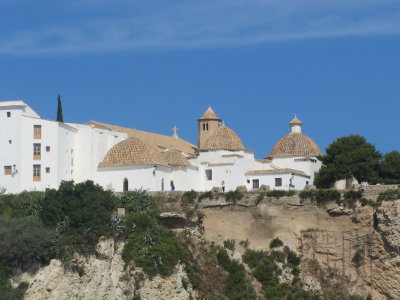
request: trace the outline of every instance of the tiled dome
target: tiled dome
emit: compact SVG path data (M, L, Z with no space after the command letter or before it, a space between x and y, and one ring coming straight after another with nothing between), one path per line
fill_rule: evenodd
M191 165L185 156L180 153L179 151L175 150L167 150L169 151L165 151L161 152L162 155L165 161L171 166L191 166Z
M242 142L236 133L229 128L225 126L221 126L215 130L213 134L207 139L204 149L207 150L215 150L219 149L232 150L245 150L244 146Z
M119 167L139 165L157 165L168 166L159 149L155 146L149 143L145 143L137 137L132 136L123 141L119 142L110 149L99 166L100 168L111 167Z
M322 154L318 146L312 139L300 132L291 132L285 136L276 143L268 157L274 157L297 156L317 156Z

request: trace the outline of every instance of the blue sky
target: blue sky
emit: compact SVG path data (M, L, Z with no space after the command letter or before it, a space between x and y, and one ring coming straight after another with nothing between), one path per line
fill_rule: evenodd
M225 121L242 139L246 147L256 151L256 157L266 156L276 141L289 131L288 123L295 113L304 123L303 132L313 138L323 150L336 138L353 133L363 135L383 153L396 149L400 151L399 125L400 103L400 1L384 0L208 0L198 1L156 0L152 1L120 0L74 0L64 1L0 0L0 100L23 99L45 118L56 118L57 95L61 93L65 121L82 123L94 120L165 134L172 134L171 128L176 125L180 128L178 135L194 144L197 140L196 120L210 104Z

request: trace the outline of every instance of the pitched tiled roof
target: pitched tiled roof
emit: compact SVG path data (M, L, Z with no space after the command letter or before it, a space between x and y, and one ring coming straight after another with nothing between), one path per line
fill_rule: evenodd
M203 149L206 150L215 150L219 149L230 150L245 150L244 146L242 142L236 133L229 128L225 126L221 126L215 130L213 134L207 140Z
M274 157L297 156L316 156L321 155L321 151L315 142L310 138L302 133L295 132L291 132L278 141L273 148L271 152L267 157Z
M160 150L155 146L151 144L147 144L140 139L136 137L132 136L123 141L120 142L113 146L107 153L103 160L99 165L100 168L115 167L119 167L141 165L155 165L168 166L168 164L163 157Z
M222 120L214 111L210 106L200 118L199 120L206 119L211 119Z
M134 129L127 128L119 126L102 123L94 121L91 121L85 124L91 125L97 128L126 133L130 136L135 136L139 138L143 141L157 146L162 148L173 149L193 155L196 150L196 146L179 138L164 135L142 131Z
M303 124L297 117L296 115L289 123L289 125L303 125Z
M191 165L185 156L180 153L179 151L173 150L169 150L167 151L162 151L161 154L166 162L171 166L191 166Z
M278 174L291 173L309 177L305 172L298 170L297 170L286 168L282 169L264 170L259 170L249 171L244 174L247 175L263 175L274 174Z

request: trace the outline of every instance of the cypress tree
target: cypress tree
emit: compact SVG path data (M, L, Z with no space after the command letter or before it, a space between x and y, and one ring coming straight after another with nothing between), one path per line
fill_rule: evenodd
M57 121L60 122L64 122L63 118L63 114L62 109L61 98L59 94L58 97L58 101L57 116Z

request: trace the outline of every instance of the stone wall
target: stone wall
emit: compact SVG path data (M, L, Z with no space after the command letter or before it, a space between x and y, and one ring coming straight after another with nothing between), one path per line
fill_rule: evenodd
M368 199L375 201L376 201L380 193L381 193L389 189L397 189L398 187L398 185L376 185L364 186L360 185L358 188L358 189L363 191L363 196Z

